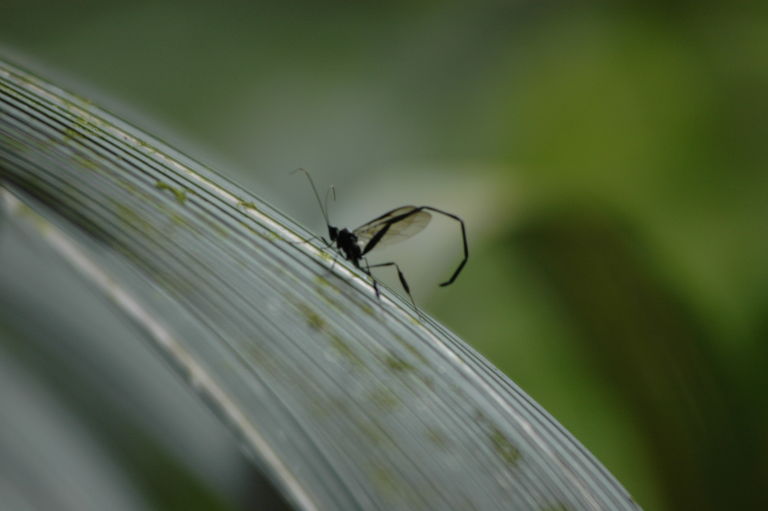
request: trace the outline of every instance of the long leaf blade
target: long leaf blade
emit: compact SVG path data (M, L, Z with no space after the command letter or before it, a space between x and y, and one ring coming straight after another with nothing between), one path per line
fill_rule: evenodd
M87 279L143 329L144 333L241 438L244 445L299 509L362 509L639 509L624 490L560 425L508 379L464 343L432 320L422 319L390 292L378 301L364 275L327 254L317 244L299 243L309 235L262 201L195 162L92 105L7 64L0 64L0 169L8 210L16 216L33 209L41 234Z

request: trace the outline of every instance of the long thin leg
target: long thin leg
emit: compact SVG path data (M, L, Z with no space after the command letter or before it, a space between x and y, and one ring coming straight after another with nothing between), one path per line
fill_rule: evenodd
M362 258L365 264L365 267L360 267L371 279L374 290L377 298L380 298L380 293L376 279L373 276L370 270L371 267L368 262L366 258Z
M403 288L407 294L410 300L414 307L418 310L414 300L410 292L410 288L398 264L394 262L389 262L385 263L381 263L373 265L368 265L369 272L371 268L394 266L398 274L399 279Z
M422 206L418 209L432 211L449 217L459 222L461 227L464 257L460 264L449 279L445 282L440 284L440 286L446 286L451 284L457 277L467 262L469 254L468 249L468 245L464 221L460 217L442 210L429 206Z
M363 250L363 254L366 254L375 248L378 244L386 235L389 231L391 227L399 222L403 221L423 210L432 211L446 216L459 222L461 230L464 256L458 267L447 281L440 284L440 286L446 286L453 283L467 262L469 256L465 225L463 220L456 215L430 206L421 206L411 210L404 214L393 217L382 225L378 232L369 240Z

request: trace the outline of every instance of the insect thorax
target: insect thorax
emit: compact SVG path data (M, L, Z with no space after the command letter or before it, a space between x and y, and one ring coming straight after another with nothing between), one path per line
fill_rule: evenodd
M357 263L362 257L362 252L356 235L345 228L338 232L336 243L339 250L343 253L344 257L357 265Z

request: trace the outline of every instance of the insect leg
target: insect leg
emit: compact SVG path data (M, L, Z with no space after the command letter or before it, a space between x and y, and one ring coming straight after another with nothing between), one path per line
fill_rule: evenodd
M373 265L368 266L369 272L371 268L394 266L395 267L400 281L402 286L409 298L414 307L418 310L416 306L415 301L412 296L410 290L409 286L398 264L394 262L389 262L385 263L380 263Z
M464 221L460 217L442 210L429 206L422 206L417 209L420 210L427 210L441 214L459 222L461 229L464 256L462 261L449 279L445 282L440 284L440 286L446 286L451 284L457 277L465 265L468 259L468 245L467 241Z
M359 266L371 279L374 290L377 298L380 298L380 291L378 287L378 284L376 280L373 276L370 270L371 267L368 262L366 258L362 258L365 264L365 267Z

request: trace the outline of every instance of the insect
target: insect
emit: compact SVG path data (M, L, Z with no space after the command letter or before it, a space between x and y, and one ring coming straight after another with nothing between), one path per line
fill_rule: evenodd
M374 249L403 241L423 230L433 217L429 212L441 214L460 223L463 247L463 259L448 280L439 285L446 286L454 282L464 267L468 259L468 246L464 222L461 218L451 213L429 206L404 206L391 210L351 231L346 228L340 229L330 223L327 208L328 195L333 192L335 200L335 190L331 187L325 197L325 206L308 171L301 168L293 172L303 172L307 177L317 200L327 226L330 241L321 238L328 247L335 246L336 250L355 266L365 272L371 279L377 297L381 296L377 282L371 273L372 268L395 267L401 284L411 301L415 305L409 286L397 262L387 262L370 265L365 256Z

